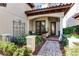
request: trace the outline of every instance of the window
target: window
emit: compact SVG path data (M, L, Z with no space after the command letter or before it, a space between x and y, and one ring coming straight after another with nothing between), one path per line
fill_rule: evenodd
M19 21L13 21L13 35L16 36L20 36L25 35L25 22L24 24L21 20Z
M0 3L0 6L6 7L7 3Z

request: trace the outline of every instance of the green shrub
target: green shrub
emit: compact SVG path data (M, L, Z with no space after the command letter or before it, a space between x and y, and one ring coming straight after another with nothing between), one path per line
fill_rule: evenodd
M75 25L75 30L76 34L78 34L79 36L79 25L77 25L76 27Z
M63 35L61 40L60 43L65 46L69 45L68 44L68 42L67 37L66 37Z
M32 50L31 49L26 47L25 45L24 47L17 49L13 55L16 56L28 56L32 55Z
M17 47L14 43L6 42L0 42L0 49L3 53L4 55L8 55L9 56L14 55L12 54L16 51Z
M6 42L2 42L1 40L0 45L0 54L7 56L14 56L12 55L19 56L28 56L32 55L32 51L31 48L24 46L20 48L18 48L14 43Z
M42 37L38 35L35 37L35 44L38 45L42 43Z
M70 34L74 33L79 34L79 25L74 26L68 27L63 29L63 34Z
M74 27L68 27L63 29L63 34L70 34L74 32Z
M26 45L26 38L25 37L27 36L19 36L18 35L17 40L16 42L19 47L23 47L21 46Z

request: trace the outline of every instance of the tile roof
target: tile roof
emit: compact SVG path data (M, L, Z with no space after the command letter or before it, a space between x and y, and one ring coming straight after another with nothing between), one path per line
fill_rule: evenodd
M50 7L38 9L33 10L25 11L25 13L27 16L31 16L35 15L48 13L55 12L62 12L71 7L72 5L72 3L68 4L62 4Z

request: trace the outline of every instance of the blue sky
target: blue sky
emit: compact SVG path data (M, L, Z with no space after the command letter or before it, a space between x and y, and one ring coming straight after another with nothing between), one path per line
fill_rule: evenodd
M37 9L38 7L38 9L41 8L41 5L46 4L44 3L34 3Z

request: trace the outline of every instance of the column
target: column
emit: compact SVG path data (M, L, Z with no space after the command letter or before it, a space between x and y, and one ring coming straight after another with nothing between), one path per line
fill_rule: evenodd
M48 25L48 19L46 19L46 31L48 31L48 27L49 23Z
M63 32L63 17L61 17L60 20L60 35L59 40L63 39L62 38Z
M46 31L48 31L48 33L45 35L48 36L49 35L49 30L48 26L49 28L48 19L46 19Z
M26 33L29 34L29 19L27 19L26 22Z

